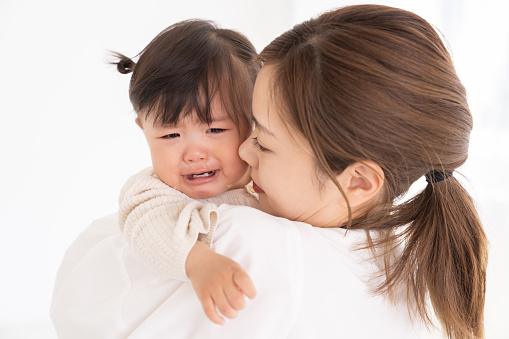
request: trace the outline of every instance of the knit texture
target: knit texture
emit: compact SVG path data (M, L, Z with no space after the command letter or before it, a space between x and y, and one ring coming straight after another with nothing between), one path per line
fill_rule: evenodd
M156 176L152 168L147 168L127 180L120 193L118 219L120 228L136 256L147 265L165 276L184 281L189 280L185 272L185 261L193 245L199 240L210 246L212 242L218 219L217 207L221 204L242 205L259 208L259 201L245 189L237 189L227 191L215 197L207 199L193 199L167 185Z

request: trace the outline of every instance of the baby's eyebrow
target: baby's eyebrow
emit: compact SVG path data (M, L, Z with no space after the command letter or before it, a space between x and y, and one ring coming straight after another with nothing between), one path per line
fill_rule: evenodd
M275 137L275 134L269 130L269 129L262 125L257 121L255 117L252 117L252 119L255 124L256 128L258 128L261 132L270 136Z
M222 116L218 117L212 117L212 122L217 122L228 121L232 119L227 116Z
M153 127L162 129L169 128L176 128L180 127L182 124L181 118L180 120L179 118L178 122L174 123L162 122L154 123ZM217 117L212 117L211 123L217 122L230 121L232 119L228 116L219 116ZM197 119L193 122L200 125L200 123L207 124L204 122L202 122Z
M162 128L160 129L169 128L175 128L179 126L179 124L165 123L158 123L153 125L155 129L156 128Z

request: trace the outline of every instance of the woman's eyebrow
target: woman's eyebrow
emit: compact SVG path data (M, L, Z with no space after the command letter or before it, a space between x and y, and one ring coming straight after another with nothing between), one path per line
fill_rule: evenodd
M274 133L269 130L269 129L262 125L257 121L255 117L252 117L252 119L256 127L257 128L263 133L273 137L275 138L276 137Z

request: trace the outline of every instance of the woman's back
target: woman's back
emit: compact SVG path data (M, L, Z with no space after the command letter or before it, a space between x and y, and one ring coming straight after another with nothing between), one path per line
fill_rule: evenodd
M115 218L101 219L84 232L67 253L57 280L52 308L60 313L51 312L60 338L76 338L76 332L84 338L97 337L120 338L159 338L169 336L173 338L371 338L419 338L420 325L410 326L405 299L394 305L383 297L372 295L368 280L378 268L369 261L366 251L356 251L352 248L365 238L364 231L350 231L345 235L344 229L322 229L272 216L251 208L222 205L220 209L220 221L212 249L236 260L248 271L259 293L235 319L228 321L225 326L215 325L206 318L190 284L160 277L137 260L114 223ZM89 292L86 297L75 292L79 284L88 284ZM98 270L106 273L103 280L96 279Z
M400 292L392 301L385 295L376 295L373 291L381 280L376 278L381 274L382 265L374 262L367 250L355 249L366 241L365 230L351 230L347 232L343 229L333 228L323 228L309 227L298 227L302 235L304 254L304 266L303 275L304 287L302 295L303 306L289 338L429 338L429 332L426 336L418 319L413 325L408 312L406 295Z
M237 319L228 321L224 327L213 325L202 316L201 307L197 302L184 315L180 307L180 301L168 299L152 322L144 322L143 328L156 327L174 320L176 328L188 316L193 317L199 326L190 322L186 333L181 337L255 338L428 338L418 322L412 327L405 298L398 298L396 305L384 296L376 296L371 292L373 287L369 282L379 271L379 267L373 264L365 250L355 250L356 246L365 240L365 232L361 230L346 231L338 228L318 228L305 224L271 216L253 208L221 205L219 225L213 247L216 252L229 256L245 267L257 288L258 294L239 315ZM186 293L193 294L191 287L186 286ZM161 331L161 335L173 327L169 326ZM182 303L189 298L182 297Z

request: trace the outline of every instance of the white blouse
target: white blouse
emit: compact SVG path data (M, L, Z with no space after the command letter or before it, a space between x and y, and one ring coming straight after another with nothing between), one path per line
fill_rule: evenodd
M212 323L205 315L190 283L175 280L159 275L136 258L119 229L116 214L94 222L77 238L66 253L57 277L51 308L51 317L60 339L137 338L141 339L178 338L389 338L429 338L428 334L419 322L410 320L406 299L402 297L393 302L371 293L373 278L378 269L369 259L368 252L353 248L365 239L364 231L312 227L306 224L275 217L250 207L220 205L219 210L219 221L212 247L215 251L236 260L248 273L256 286L257 295L237 317L222 326Z

